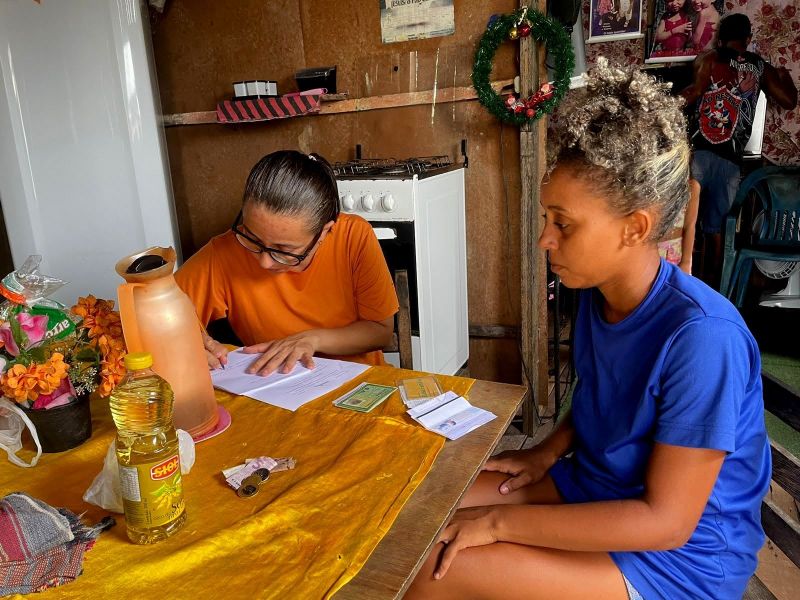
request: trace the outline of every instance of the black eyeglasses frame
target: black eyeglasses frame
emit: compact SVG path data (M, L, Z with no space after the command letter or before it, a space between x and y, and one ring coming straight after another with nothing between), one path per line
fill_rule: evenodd
M316 234L311 242L303 253L297 254L265 246L261 241L253 237L241 228L243 225L243 217L241 209L230 229L234 234L242 247L255 254L267 253L277 262L286 266L296 266L301 264L308 256L316 245L320 238L322 233L322 229ZM238 237L240 236L253 244L259 249L254 250L242 244ZM278 257L289 257L295 261L294 263L288 263Z

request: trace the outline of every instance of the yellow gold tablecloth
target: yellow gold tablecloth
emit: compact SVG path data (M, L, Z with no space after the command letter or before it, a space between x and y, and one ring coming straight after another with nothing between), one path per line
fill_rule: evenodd
M362 414L333 407L331 402L362 381L391 385L415 373L387 367L374 367L343 387L292 412L218 391L218 401L230 411L234 421L225 433L196 445L196 463L184 482L188 520L183 529L169 540L150 546L136 546L127 541L123 516L118 516L118 525L102 535L84 559L84 573L75 582L41 593L40 598L206 598L213 597L305 599L329 598L358 572L434 462L445 439L416 426L406 415L398 392L370 413ZM95 400L92 405L94 434L88 442L72 451L44 456L33 470L16 467L2 457L0 464L0 496L21 490L54 506L85 513L84 522L95 523L108 513L80 499L100 469L114 430L106 402ZM225 483L220 470L260 455L295 458L298 466L292 471L275 473L254 497L242 500ZM475 380L437 375L441 388L465 395Z

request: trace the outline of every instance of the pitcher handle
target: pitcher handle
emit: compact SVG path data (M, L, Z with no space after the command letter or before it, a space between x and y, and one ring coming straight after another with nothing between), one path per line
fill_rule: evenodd
M141 351L144 347L142 341L135 310L134 292L135 288L145 286L141 283L125 283L118 286L119 311L122 324L125 341L128 352Z

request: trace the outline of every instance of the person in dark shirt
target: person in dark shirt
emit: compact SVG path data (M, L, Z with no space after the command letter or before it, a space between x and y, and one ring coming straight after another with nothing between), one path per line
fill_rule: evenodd
M694 61L694 81L681 92L692 111L691 140L694 150L691 175L701 184L701 216L706 242L706 280L718 287L721 256L721 227L736 195L740 178L740 163L744 148L750 138L757 101L762 88L769 99L785 109L793 109L797 103L797 89L787 69L773 67L761 57L746 50L751 41L751 23L746 15L736 13L724 17L720 22L717 48L699 55Z

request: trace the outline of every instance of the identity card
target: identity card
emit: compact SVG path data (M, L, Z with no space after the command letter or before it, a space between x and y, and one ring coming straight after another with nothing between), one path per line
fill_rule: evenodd
M404 403L410 408L412 408L418 405L442 394L442 392L435 378L431 376L420 377L405 379L399 382L399 390Z
M368 383L362 383L345 395L334 402L335 406L360 412L369 412L397 390L396 387L380 385Z

